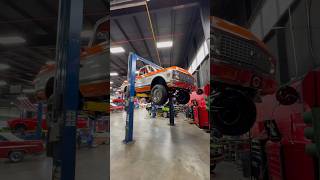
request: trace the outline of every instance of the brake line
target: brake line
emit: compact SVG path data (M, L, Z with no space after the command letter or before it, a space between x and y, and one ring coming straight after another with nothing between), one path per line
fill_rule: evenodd
M158 60L159 61L159 65L161 66L161 62L159 53L157 48L156 39L152 23L151 17L148 6L147 1L145 1L145 5L147 12L149 23L152 33L153 38L156 51Z

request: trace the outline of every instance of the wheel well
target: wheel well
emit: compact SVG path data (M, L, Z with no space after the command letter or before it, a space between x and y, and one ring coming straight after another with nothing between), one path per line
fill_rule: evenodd
M45 89L45 95L47 99L53 94L54 88L54 77L53 77L49 78L49 79L46 84Z
M28 127L24 124L22 123L18 123L14 125L14 129L19 128L17 127L22 127L26 128Z
M165 86L166 87L167 87L166 82L163 77L158 76L156 77L152 80L151 86L151 90L156 84L161 84Z
M8 152L7 156L11 156L9 155L13 152L17 152L18 151L23 153L24 156L27 152L26 150L22 149L12 149Z

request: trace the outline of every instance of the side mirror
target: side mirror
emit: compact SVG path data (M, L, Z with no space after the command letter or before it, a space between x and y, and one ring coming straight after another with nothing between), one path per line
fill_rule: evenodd
M278 102L282 105L291 105L295 103L296 103L299 98L299 94L296 90L295 88L289 86L285 86L278 89L278 91L276 93L276 98Z
M196 93L199 95L201 95L205 92L203 90L199 88L200 89L197 89Z

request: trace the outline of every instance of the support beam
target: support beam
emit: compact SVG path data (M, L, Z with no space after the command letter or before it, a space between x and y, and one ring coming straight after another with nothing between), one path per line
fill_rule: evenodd
M3 0L4 2L14 10L16 11L23 16L29 19L33 19L32 21L37 27L41 28L41 29L49 34L52 34L50 33L55 32L54 30L46 26L40 22L36 20L35 21L33 16L32 16L26 11L22 8L16 4L14 2L16 1L8 0Z
M126 33L125 31L120 24L118 20L115 19L114 21L117 26L121 32L124 36L126 40L127 41L128 41L131 47L134 51L135 53L139 52L137 50L132 43L132 42L129 41L130 39Z
M148 54L149 58L153 59L151 58L153 58L150 52L149 46L147 44L145 39L144 38L146 37L144 37L139 23L136 17L137 16L133 16L134 21L139 33L139 34L142 39L144 39L143 42Z

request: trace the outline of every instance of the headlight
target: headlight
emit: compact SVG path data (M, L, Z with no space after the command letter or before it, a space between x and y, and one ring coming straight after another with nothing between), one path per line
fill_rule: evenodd
M172 79L180 80L179 79L179 72L178 72L174 70L172 72Z
M275 63L274 65L271 61L271 58L269 58L270 64L270 74L273 74L271 75L275 74Z
M221 53L220 54L221 39L221 35L217 30L213 29L213 33L211 33L210 42L210 52L213 54L220 55Z

